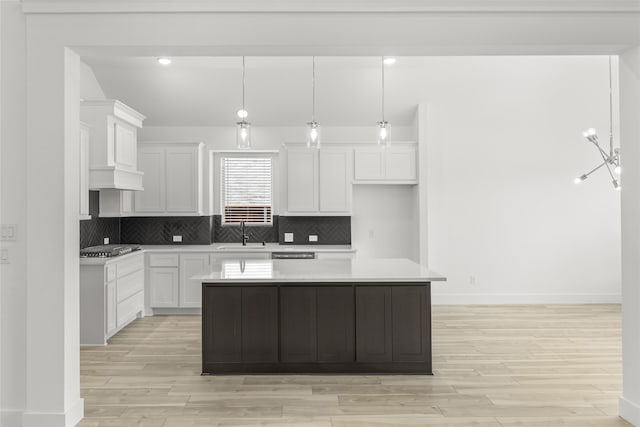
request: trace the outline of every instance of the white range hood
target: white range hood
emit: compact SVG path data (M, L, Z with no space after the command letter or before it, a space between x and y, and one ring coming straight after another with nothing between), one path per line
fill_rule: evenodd
M143 173L137 170L137 129L142 128L142 122L146 117L118 100L81 101L81 120L91 126L89 180L89 188L93 190L110 189L143 191L142 181Z

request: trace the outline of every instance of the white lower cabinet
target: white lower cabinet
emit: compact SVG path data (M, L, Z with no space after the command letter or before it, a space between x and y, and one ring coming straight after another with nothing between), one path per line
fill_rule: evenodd
M200 281L191 279L192 276L205 273L209 266L209 254L186 254L180 256L180 307L200 308L201 304L202 286Z
M137 317L142 316L144 308L144 255L139 253L109 260L102 264L82 264L80 268L80 345L105 345L108 339L127 325Z
M150 253L148 257L148 280L149 308L201 308L201 282L190 279L195 275L203 273L209 268L209 253Z

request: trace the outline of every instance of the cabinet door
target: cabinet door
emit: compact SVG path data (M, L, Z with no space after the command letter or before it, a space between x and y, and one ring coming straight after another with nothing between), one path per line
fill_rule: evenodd
M128 169L136 169L136 148L137 144L136 139L136 131L130 126L119 123L115 123L114 135L115 139L114 144L114 156L115 164Z
M85 219L89 218L89 155L90 133L89 128L82 126L80 128L80 204L79 211L81 219Z
M179 306L179 302L178 298L179 292L179 285L178 268L170 268L158 267L149 269L149 303L150 307L165 307L174 308Z
M206 308L203 312L202 327L203 364L221 362L237 362L241 360L242 354L242 327L241 323L242 303L242 287L235 287L213 286L209 285L203 288L203 296Z
M105 332L108 337L116 328L116 309L117 305L116 296L116 285L114 281L107 283L105 289L105 301L106 323L106 330Z
M316 336L316 288L308 286L293 287L280 287L280 353L282 362L313 362L317 361Z
M209 268L209 254L189 254L187 255L180 255L180 289L179 293L180 307L192 307L197 308L201 307L202 286L201 281L191 279L192 276L204 273Z
M319 207L320 211L329 213L336 212L351 212L351 191L352 183L350 161L351 157L350 150L344 149L330 149L322 148L319 153Z
M291 148L288 151L287 166L287 182L288 212L318 212L318 192L317 178L318 174L317 165L317 149L305 149Z
M385 177L389 180L416 180L416 150L413 148L404 148L400 147L392 148L391 147L386 150L385 157Z
M356 291L356 359L360 362L392 362L392 326L391 303L391 286L357 286Z
M191 147L183 148L166 148L166 209L169 213L174 212L178 213L191 212L196 213L199 211L198 188L199 184L198 179L198 154L197 150Z
M278 362L278 287L266 286L258 287L242 287L242 361L248 363Z
M135 191L135 211L140 213L151 212L164 212L166 208L165 191L165 150L160 147L141 147L138 152L139 168L144 174L143 179L143 185L144 191Z
M355 333L354 324L354 289L350 286L328 286L317 288L317 358L319 362L353 362L355 358L354 337Z
M355 161L354 180L384 180L384 151L380 148L355 148Z
M392 290L393 362L417 362L429 360L430 352L430 334L429 315L430 305L426 286L394 286Z

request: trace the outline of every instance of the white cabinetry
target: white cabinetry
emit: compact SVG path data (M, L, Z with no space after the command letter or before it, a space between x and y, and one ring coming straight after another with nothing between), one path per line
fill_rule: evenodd
M185 215L202 215L203 202L202 179L202 164L204 144L200 143L141 143L138 150L138 160L140 169L144 172L144 191L135 193L134 209L136 213L157 216L170 215L174 216Z
M81 106L81 120L91 126L89 184L91 189L142 190L142 173L137 170L137 129L142 127L144 116L121 102L116 100L101 100L97 101L82 101Z
M142 253L138 253L106 261L106 263L82 264L80 270L80 344L85 345L105 345L108 339L136 318L142 315L144 307L144 257ZM90 262L95 260L86 260Z
M394 146L386 148L370 147L355 149L355 156L354 183L385 184L417 184L416 163L416 147L412 144L406 144L401 146Z
M99 204L100 208L99 217L118 217L131 216L133 213L133 191L108 189L104 189L99 192L100 203Z
M80 123L80 133L79 137L80 151L80 194L79 201L80 199L79 214L81 220L87 219L91 219L89 212L89 172L90 152L89 154L90 146L90 127L84 123Z
M196 253L194 254L188 254L180 255L180 302L179 307L190 307L197 308L201 307L201 302L202 286L200 281L190 279L195 275L205 273L209 266L209 254Z
M287 150L287 213L297 215L306 215L329 214L338 215L350 213L352 196L351 185L351 150L346 148L323 148L319 150L313 149L292 147Z

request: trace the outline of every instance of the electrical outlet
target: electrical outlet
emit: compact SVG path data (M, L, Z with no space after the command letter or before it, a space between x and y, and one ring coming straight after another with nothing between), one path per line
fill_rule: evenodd
M470 276L469 277L469 284L471 285L475 285L476 283L476 277L472 275Z
M108 245L110 241L110 238L108 237L104 237L103 239L103 243L104 245Z
M180 243L182 242L182 235L173 235L173 242Z
M0 264L8 264L10 263L9 256L9 250L6 248L1 248L0 251Z
M318 242L318 236L316 235L309 235L308 237L308 241L311 242Z
M294 233L293 233L288 232L284 233L284 241L289 243L294 241Z
M369 229L368 234L369 238L372 239L374 238L374 231L373 229Z

